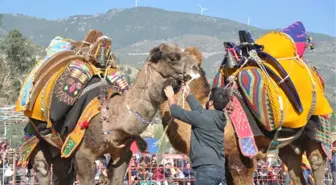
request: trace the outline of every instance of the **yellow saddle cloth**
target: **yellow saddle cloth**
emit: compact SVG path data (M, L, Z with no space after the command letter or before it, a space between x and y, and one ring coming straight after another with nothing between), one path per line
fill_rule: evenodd
M259 71L251 71L251 67L247 68L249 74L253 73L260 73L264 82L263 86L267 86L268 92L264 92L268 97L269 107L272 107L271 113L275 116L274 128L269 130L277 129L281 120L279 115L282 107L283 111L283 126L290 128L298 128L307 124L308 116L315 115L324 115L332 113L332 109L324 94L324 91L322 83L319 78L316 71L311 68L305 61L297 57L296 46L293 40L286 34L282 32L273 31L256 40L256 43L264 46L264 51L277 59L282 66L286 71L291 79L297 91L302 104L303 109L303 113L298 113L293 106L284 92L276 83L273 79L267 77L265 73L259 69ZM265 64L270 68L278 75L280 75L275 68L265 62ZM279 96L282 100L282 103L279 103ZM315 99L313 93L317 94Z
M28 109L24 110L24 115L37 120L44 121L48 123L48 128L52 126L51 119L51 113L55 117L61 117L65 115L67 111L76 101L79 97L81 93L90 79L96 74L101 73L97 68L91 64L80 60L74 60L76 61L71 61L66 65L55 72L48 80L38 93L36 98L31 110ZM117 68L110 68L107 73L108 74L107 79L111 82L110 77L116 74Z

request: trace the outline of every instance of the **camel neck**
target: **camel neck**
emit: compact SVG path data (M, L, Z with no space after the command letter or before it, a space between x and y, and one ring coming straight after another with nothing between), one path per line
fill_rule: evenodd
M122 101L123 106L128 110L129 114L128 116L129 118L125 121L130 123L130 124L134 123L138 123L134 128L132 134L137 134L143 132L148 125L145 121L151 121L158 109L160 103L164 101L162 92L164 79L147 65L145 65L143 69L139 72L137 78L135 82L132 86L125 94Z

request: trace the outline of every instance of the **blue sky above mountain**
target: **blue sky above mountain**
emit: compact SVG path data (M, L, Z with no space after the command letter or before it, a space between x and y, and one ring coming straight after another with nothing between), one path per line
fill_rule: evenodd
M262 28L270 29L286 27L293 22L298 20L304 22L308 31L327 34L332 36L336 36L335 20L335 0L325 0L321 1L311 0L290 0L272 1L266 0L250 1L246 0L236 1L210 0L212 1L200 0L139 0L138 6L147 6L161 8L168 10L195 13L199 13L200 9L198 3L209 10L203 12L206 15L230 19L241 22L246 23L250 16L250 25ZM70 1L66 0L49 1L41 0L33 0L29 1L25 0L1 0L0 13L17 13L49 19L54 19L65 18L74 15L90 15L100 13L104 13L109 10L115 8L129 8L135 6L135 0L97 0L93 1L85 0L74 0Z

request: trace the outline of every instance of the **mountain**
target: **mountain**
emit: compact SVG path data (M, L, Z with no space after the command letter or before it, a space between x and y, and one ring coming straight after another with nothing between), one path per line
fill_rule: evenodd
M240 29L248 29L247 25L229 20L187 13L166 11L161 9L142 7L128 9L114 9L109 11L104 14L90 15L82 15L72 16L68 18L54 21L15 14L5 14L3 20L2 33L5 33L14 28L18 29L37 44L43 45L47 45L55 35L60 35L78 40L83 38L84 34L90 29L96 28L102 31L107 35L112 36L114 40L114 49L122 48L140 41L149 40L167 39L188 34L197 34L206 35L222 39L229 38ZM251 30L258 30L256 27Z
M59 36L71 38L77 40L82 40L89 29L98 29L102 31L107 35L113 37L113 50L118 55L120 64L126 64L136 67L140 67L147 56L147 52L152 48L162 42L167 41L177 42L182 46L195 46L200 48L204 56L204 67L211 82L224 54L223 49L223 41L238 42L238 30L245 29L251 31L252 35L256 38L270 30L262 29L249 26L245 24L226 19L188 13L167 11L161 9L145 7L138 7L127 9L113 9L103 14L89 15L78 15L58 20L49 20L17 14L4 14L3 19L3 23L0 27L0 35L5 36L11 29L18 29L28 38L38 45L46 47L52 38ZM336 99L335 75L336 71L335 62L335 55L336 51L335 42L335 37L317 33L310 33L316 45L316 49L312 51L307 51L305 57L309 63L317 67L317 68L325 79L327 95L330 98L334 108L336 107L334 103Z

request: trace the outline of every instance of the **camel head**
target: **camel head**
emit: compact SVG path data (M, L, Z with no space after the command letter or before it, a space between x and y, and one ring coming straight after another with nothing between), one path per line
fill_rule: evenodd
M203 58L202 54L197 48L193 47L190 47L186 48L184 52L190 54L188 55L193 55L197 61L197 63L200 67L201 66Z
M150 52L150 56L148 61L150 66L158 73L161 74L156 77L156 81L163 84L163 88L168 85L172 85L174 87L174 91L177 92L182 82L188 80L192 78L196 79L199 78L202 71L199 65L199 61L194 52L187 50L182 49L179 45L171 43L164 43L154 48Z

